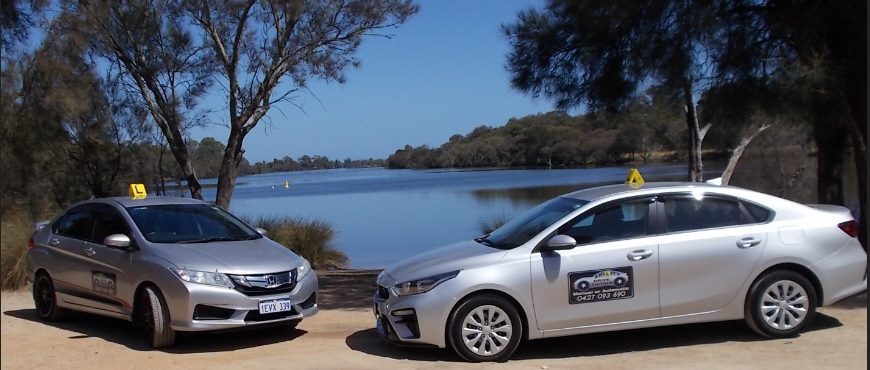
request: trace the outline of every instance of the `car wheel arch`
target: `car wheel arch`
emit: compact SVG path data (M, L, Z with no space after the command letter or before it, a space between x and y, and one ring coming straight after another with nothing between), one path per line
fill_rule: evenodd
M131 315L130 319L134 326L138 328L141 327L142 323L140 319L141 317L141 310L143 309L143 305L148 303L143 301L143 291L148 287L152 287L160 291L159 287L156 283L149 281L140 282L135 291L133 297L133 308L130 314Z
M495 289L483 289L468 293L457 299L449 311L448 316L452 315L460 305L460 303L478 296L493 295L497 296L506 300L516 309L521 321L521 323L523 330L523 335L520 341L527 341L529 338L530 319L527 311L519 302L515 297L503 291ZM449 343L449 320L445 320L444 325L445 329L444 333L445 337L445 343Z
M750 282L749 286L750 286L763 277L775 271L783 270L798 273L808 280L815 290L816 298L816 306L821 308L824 301L824 291L821 283L817 275L811 270L805 266L795 263L782 263L773 265L758 273ZM744 298L744 303L750 299L748 289Z

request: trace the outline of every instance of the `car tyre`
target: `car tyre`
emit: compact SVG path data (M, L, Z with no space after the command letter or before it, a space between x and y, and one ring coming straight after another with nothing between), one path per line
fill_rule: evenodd
M523 326L516 308L504 298L494 295L480 295L468 298L459 303L448 318L447 331L448 343L459 356L470 362L506 362L518 346L523 336Z
M62 319L66 316L67 311L57 305L56 291L52 279L46 273L41 273L36 276L36 279L32 287L32 293L34 301L34 305L38 316L41 320L50 322L53 321L58 321Z
M166 305L165 300L157 287L145 287L142 292L142 298L141 302L142 306L142 315L141 319L148 343L151 348L157 348L170 346L175 343L176 333L170 326L170 316Z
M774 338L785 338L795 336L812 322L816 312L817 299L815 289L811 283L804 277L796 272L782 270L765 274L754 282L748 293L745 308L745 320L751 329L764 336Z

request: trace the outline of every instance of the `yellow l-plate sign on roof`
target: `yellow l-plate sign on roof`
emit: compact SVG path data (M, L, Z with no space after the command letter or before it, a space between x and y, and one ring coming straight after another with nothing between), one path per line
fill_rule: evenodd
M644 181L638 170L636 168L632 168L629 172L627 177L624 183L636 189L640 187L644 184Z
M142 199L146 198L147 194L145 189L144 184L130 184L129 189L129 194L130 198L135 199Z

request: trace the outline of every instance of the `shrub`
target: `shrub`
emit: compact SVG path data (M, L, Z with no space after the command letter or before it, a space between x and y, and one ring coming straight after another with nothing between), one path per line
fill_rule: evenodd
M321 221L308 221L297 218L286 218L286 219L262 217L253 221L246 221L251 225L263 228L267 231L267 236L274 241L286 247L295 253L307 259L315 270L330 269L345 269L349 264L349 258L341 251L336 249L331 243L336 232L327 224Z
M478 228L483 235L488 234L500 227L509 221L514 217L506 213L502 213L495 215L491 215L485 218L482 216L478 223Z
M26 212L11 211L4 214L0 220L0 235L2 235L2 239L0 239L0 289L5 290L14 290L22 288L26 283L26 263L25 259L26 255L28 242L33 230L31 218Z

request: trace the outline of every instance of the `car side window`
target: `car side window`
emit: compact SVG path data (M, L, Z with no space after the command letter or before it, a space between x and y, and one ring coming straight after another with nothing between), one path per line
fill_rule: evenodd
M78 239L87 240L91 238L93 226L92 220L90 216L90 212L85 210L77 211L73 210L59 219L53 230L55 234Z
M103 244L105 237L114 234L124 234L129 236L130 230L125 220L115 210L102 209L93 213L94 217L94 228L92 242L99 244Z
M755 204L747 202L743 202L743 205L747 210L753 219L742 223L761 223L769 221L773 212L765 208Z
M704 197L700 199L691 196L670 198L664 199L665 212L667 227L667 232L675 232L733 226L748 223L746 217L736 200L714 197Z
M639 199L599 209L590 214L585 214L568 223L560 229L560 233L573 237L580 244L617 240L643 236L647 235L647 220L649 205L649 200Z

